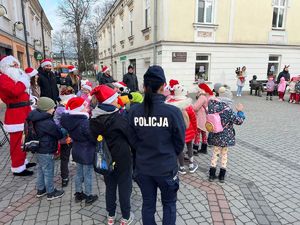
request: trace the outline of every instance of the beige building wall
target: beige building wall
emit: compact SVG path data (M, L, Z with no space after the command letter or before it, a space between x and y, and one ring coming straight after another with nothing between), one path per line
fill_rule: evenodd
M300 18L300 1L298 0L289 0L288 11L286 19L286 31L288 36L289 44L294 45L300 45L300 22L299 24Z

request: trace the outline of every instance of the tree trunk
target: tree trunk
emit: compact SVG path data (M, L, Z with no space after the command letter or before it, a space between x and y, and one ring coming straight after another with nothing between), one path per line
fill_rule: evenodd
M80 65L81 55L81 34L80 25L77 25L76 28L77 45L77 53L78 61L78 65Z

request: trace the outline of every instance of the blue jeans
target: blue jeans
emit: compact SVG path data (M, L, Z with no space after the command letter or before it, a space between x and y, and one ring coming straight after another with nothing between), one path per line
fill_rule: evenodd
M129 168L127 169L122 171L114 170L111 174L104 176L104 179L106 187L105 195L106 199L106 209L110 217L111 216L115 216L116 208L116 202L117 198L116 196L117 190L118 188L119 195L119 199L122 216L125 219L129 219L131 210L130 199L132 191L132 170L133 169Z
M241 96L242 94L242 92L243 86L239 86L238 84L237 89L237 96Z
M143 200L142 211L142 217L143 225L156 225L155 218L157 195L157 188L159 188L161 192L161 199L163 207L163 220L162 225L176 225L176 210L177 192L179 188L179 180L177 174L172 173L168 176L151 176L138 174L136 177L137 182L141 190Z
M43 190L46 188L47 193L49 194L53 192L54 190L54 180L53 182L54 174L54 154L38 154L37 152L36 156L37 160L37 189L39 190Z
M93 170L93 165L85 165L77 163L76 165L76 169L75 186L75 191L78 192L82 192L82 183L84 183L85 190L84 193L88 196L92 194L92 179L94 168Z

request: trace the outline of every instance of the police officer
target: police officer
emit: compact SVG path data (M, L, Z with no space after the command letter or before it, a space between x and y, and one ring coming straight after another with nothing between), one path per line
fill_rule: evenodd
M163 225L175 225L176 221L176 210L177 192L179 188L177 157L183 150L185 142L185 126L183 117L181 111L174 106L165 104L165 98L163 94L166 81L163 69L159 66L150 66L144 76L144 86L145 96L143 104L138 104L132 107L128 116L130 128L130 138L133 146L136 150L136 169L135 173L136 180L141 190L143 200L142 213L143 225L156 225L154 214L156 213L157 187L161 192L161 196L163 207Z

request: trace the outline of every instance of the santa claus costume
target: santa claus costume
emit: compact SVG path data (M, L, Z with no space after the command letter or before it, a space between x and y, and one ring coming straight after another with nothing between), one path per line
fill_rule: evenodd
M195 135L197 131L197 121L195 112L192 105L192 99L188 97L187 98L188 93L183 86L179 84L178 81L174 80L172 82L178 84L173 85L172 88L172 92L175 95L172 95L165 103L173 105L177 107L182 111L186 124L185 142L187 147L188 158L189 162L189 168L188 168L190 173L194 173L198 168L198 165L194 163L192 144L195 137ZM186 174L186 170L184 164L184 153L182 152L178 157L180 166L179 169L179 173L183 175Z
M33 174L33 172L26 169L30 167L35 166L35 163L28 163L26 159L26 153L22 151L21 144L22 136L24 128L24 123L30 111L31 111L29 97L30 87L30 83L29 76L24 73L20 68L20 62L12 56L5 56L0 59L0 97L2 101L6 104L6 109L4 122L4 126L5 130L9 133L10 137L10 146L11 166L11 170L15 176L29 176Z

